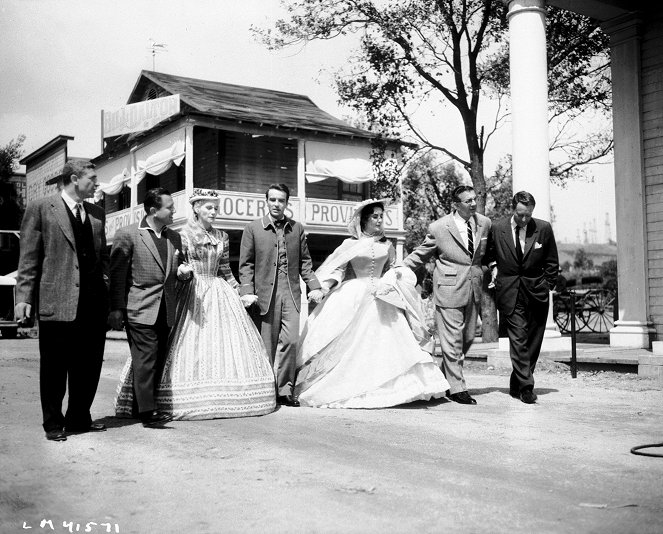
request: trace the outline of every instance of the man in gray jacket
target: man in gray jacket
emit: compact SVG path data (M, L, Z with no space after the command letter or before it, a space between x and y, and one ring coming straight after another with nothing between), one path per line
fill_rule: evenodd
M323 296L321 286L314 273L303 226L285 215L290 193L286 184L271 184L266 193L268 212L265 216L250 223L244 230L241 240L239 270L241 298L246 308L257 303L260 313L259 329L276 375L277 403L289 406L300 406L293 394L296 367L296 352L299 335L299 321L301 292L299 280L300 276L308 284L310 299L319 302Z
M463 373L464 358L474 339L477 319L480 307L483 273L481 265L486 250L491 221L486 217L476 213L476 193L471 186L458 186L453 192L453 212L432 223L429 227L425 241L404 260L404 264L416 271L424 267L432 257L436 260L433 278L437 328L442 350L443 371L450 385L449 396L453 401L463 404L476 404L476 400L468 393Z
M90 411L96 392L102 367L108 312L108 287L109 261L105 233L105 213L102 208L83 200L92 197L97 186L97 177L93 164L80 160L66 162L61 178L63 189L58 194L37 200L28 205L21 227L20 256L17 280L15 317L23 324L37 316L39 320L40 390L44 430L49 441L65 441L66 433L95 432L107 430L103 423L92 423ZM68 384L69 390L68 409L63 417L62 404Z

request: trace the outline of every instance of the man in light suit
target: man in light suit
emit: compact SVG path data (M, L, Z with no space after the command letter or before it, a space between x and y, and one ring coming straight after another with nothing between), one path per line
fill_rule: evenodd
M505 322L510 343L510 353L513 369L510 379L510 394L528 404L536 403L537 397L533 391L534 383L533 373L539 356L548 315L550 291L556 286L558 270L558 253L552 228L549 222L533 218L532 213L535 206L535 199L529 192L522 191L515 194L512 200L513 214L494 223L491 230L486 259L491 268L496 291L498 309Z
M429 228L425 241L405 259L404 263L415 271L422 269L431 258L436 258L433 278L433 292L436 309L436 323L442 351L442 368L450 385L449 396L453 401L462 404L476 404L476 400L468 392L463 373L464 359L474 340L477 318L480 308L483 273L481 265L486 248L491 222L487 217L476 213L476 193L472 187L463 185L453 191L453 212L432 223Z
M108 273L109 261L105 235L105 213L103 209L83 200L93 196L98 183L93 164L80 160L66 162L61 178L63 187L61 193L32 202L28 205L21 227L20 256L17 280L15 316L19 322L25 324L36 316L39 320L40 390L44 429L48 440L66 441L66 432L73 433L107 430L102 423L93 423L90 414L102 367L108 311ZM62 416L62 403L69 382L69 400L66 415Z
M190 279L192 275L190 268L180 265L183 260L180 234L166 227L172 223L175 210L173 200L168 191L162 187L148 190L143 203L146 214L142 221L119 230L115 236L110 258L111 286L111 311L109 319L112 328L120 330L125 324L131 353L134 382L134 397L138 407L138 415L145 427L158 426L172 419L172 415L156 410L155 392L160 380L167 353L168 334L175 322L176 310L176 287L178 279Z
M293 394L296 368L296 353L299 336L299 322L301 291L299 281L301 277L310 289L309 297L318 303L323 297L321 286L314 273L303 226L285 215L290 193L286 184L271 184L266 192L268 212L265 216L250 223L244 230L241 240L239 270L241 299L247 308L257 303L260 313L259 329L276 376L277 400L279 404L296 407L300 404Z

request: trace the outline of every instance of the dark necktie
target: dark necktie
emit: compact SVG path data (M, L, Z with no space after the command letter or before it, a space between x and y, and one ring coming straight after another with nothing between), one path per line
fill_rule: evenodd
M469 218L466 222L467 226L468 249L469 254L472 258L473 257L474 251L473 234L470 221Z
M523 250L521 244L520 237L520 233L522 229L521 227L517 225L516 228L516 252L519 263L522 263L523 259Z
M83 224L81 210L82 210L82 206L78 203L77 202L75 209L75 213L77 222L81 225Z

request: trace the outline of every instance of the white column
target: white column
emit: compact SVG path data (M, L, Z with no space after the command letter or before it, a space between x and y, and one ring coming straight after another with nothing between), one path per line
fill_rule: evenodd
M536 204L533 216L550 222L550 185L549 162L548 106L546 19L545 0L510 0L508 4L510 84L512 117L512 164L513 192L527 191L534 196ZM546 338L557 338L561 336L553 317L553 295L551 291L549 312L546 327ZM544 341L544 350L550 350L550 341Z
M306 191L305 166L306 162L305 157L305 141L299 138L298 143L298 155L297 178L297 196L301 202L299 202L300 210L298 216L299 222L306 226ZM300 277L301 294L300 309L300 334L303 329L308 316L308 301L306 293L307 289L306 285Z
M298 214L298 218L301 223L305 225L306 223L306 190L305 167L306 163L305 154L305 141L301 139L298 142L298 155L297 178L297 196L300 200L300 213Z
M135 151L139 147L135 146L130 149L130 167L131 171L130 182L130 207L133 214L133 209L138 205L137 188L136 172L137 168L137 164Z
M194 160L193 153L194 149L193 142L193 124L186 124L185 129L185 192L187 200L193 194L194 182Z
M535 217L550 221L549 139L548 134L548 102L546 36L545 27L546 21L545 0L512 0L508 2L510 80L513 145L512 149L513 169L513 192L524 190L530 192L536 200Z
M602 27L610 35L613 102L613 121L616 206L619 319L610 333L610 346L645 348L650 347L650 334L654 332L648 319L648 299L646 205L641 102L640 21L632 15L611 21Z

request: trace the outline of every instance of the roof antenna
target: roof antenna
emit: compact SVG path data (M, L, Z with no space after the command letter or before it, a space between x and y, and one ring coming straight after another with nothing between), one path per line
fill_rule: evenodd
M159 43L155 42L152 38L147 39L150 43L148 50L151 50L152 55L153 71L156 71L155 64L155 57L157 53L167 52L166 45L168 44L164 43Z

